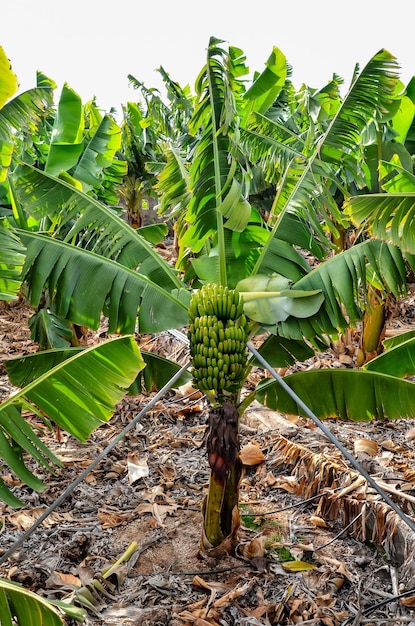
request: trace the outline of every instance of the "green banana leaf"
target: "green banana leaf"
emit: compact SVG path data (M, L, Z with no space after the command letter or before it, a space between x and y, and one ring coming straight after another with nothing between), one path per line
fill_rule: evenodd
M236 103L238 96L238 78L247 72L244 58L239 49L230 47L228 52L219 46L222 41L212 37L209 42L206 65L198 77L195 87L197 96L194 112L189 124L189 130L197 139L189 172L190 187L193 193L184 217L187 224L179 244L195 253L200 253L208 239L214 238L218 247L219 273L219 282L227 284L227 275L224 230L228 228L234 232L240 232L248 222L250 215L249 204L247 200L249 180L241 162L235 157L238 153L239 121Z
M259 113L266 113L273 103L277 98L285 84L287 77L287 61L285 56L279 48L273 47L272 52L265 64L266 66L262 73L256 76L254 82L244 95L244 99L249 103L247 107L249 111L253 110Z
M46 163L46 171L52 175L59 175L61 171L66 172L76 165L83 150L83 141L84 121L82 101L79 95L72 89L65 84L63 87L57 109L57 113L55 117L51 142Z
M415 384L383 373L342 369L336 370L313 370L297 373L284 377L285 382L318 418L339 418L347 420L360 421L406 418L415 416ZM260 382L257 388L257 399L268 407L289 414L308 415L273 377Z
M155 189L161 196L160 201L159 214L163 215L168 212L169 218L174 217L187 207L191 196L189 192L189 174L184 159L179 150L170 145L166 151L166 157L167 161L159 175Z
M129 268L138 269L167 290L178 289L182 284L171 267L142 235L132 228L110 208L78 190L64 181L32 167L23 164L16 175L16 194L19 201L29 215L39 220L46 216L58 223L54 231L54 236L115 261Z
M356 196L348 199L345 203L345 209L355 225L360 227L364 224L369 228L372 235L385 241L390 241L401 248L404 253L415 254L415 190L411 192L386 193Z
M143 391L148 392L159 390L166 385L169 381L178 371L181 367L180 365L155 353L143 351L141 352L146 366L139 374L134 382L128 390L131 395L135 395L143 393ZM193 376L187 371L176 381L175 386L177 387L190 381Z
M243 298L245 314L252 320L265 325L270 325L284 321L290 316L301 318L309 318L317 312L325 298L321 290L305 291L291 289L291 282L283 276L276 274L269 276L257 274L242 280L237 284L237 288Z
M63 626L64 622L57 610L45 599L13 582L0 578L0 622L1 626Z
M398 64L394 56L385 50L380 50L356 76L348 92L322 134L317 133L315 139L310 148L301 149L299 141L287 136L282 143L287 147L277 149L269 142L270 132L272 137L276 127L274 120L266 120L257 115L249 126L249 131L259 133L254 146L261 151L255 155L261 158L261 163L271 155L284 155L281 163L271 158L268 163L266 173L274 172L272 180L279 188L271 211L276 218L273 228L273 236L279 237L278 230L283 223L285 214L292 212L302 217L305 223L309 223L311 229L310 238L315 237L324 245L328 234L320 225L321 217L330 231L336 234L338 225L346 222L334 200L332 185L337 186L346 195L339 182L333 174L334 169L333 164L339 168L347 166L348 172L356 172L360 162L356 156L356 146L360 145L361 134L372 121L374 117L380 119L396 108L396 89L399 81ZM263 247L255 269L255 273L266 273L267 256L270 252L267 245ZM290 151L294 148L302 152L300 157L294 157ZM259 140L264 135L264 141Z
M0 46L0 183L5 183L7 176L7 172L11 163L16 144L15 131L20 135L33 133L46 108L52 104L52 91L49 87L31 89L11 99L18 89L18 80L12 69L4 49Z
M0 252L0 300L16 300L20 291L22 271L25 257L25 249L21 242L8 226L6 220L0 220L0 237L1 241Z
M0 405L0 456L17 476L33 488L40 490L45 486L28 471L21 458L21 451L28 453L41 465L52 471L51 463L60 465L59 461L42 442L21 414L22 408L38 415L43 420L45 415L51 420L82 442L85 442L93 430L110 419L116 406L145 364L133 337L123 337L108 341L95 347L85 349L55 366L27 384L24 388L11 396ZM9 491L4 482L0 480L0 497L12 506L21 506L21 502Z
M46 350L18 357L5 360L4 365L11 383L16 387L23 388L43 375L68 359L78 354L82 353L85 349L84 347L67 347L65 348L58 348Z
M385 349L386 350L390 350L395 347L415 337L415 329L413 330L406 331L397 335L384 339L382 343Z
M83 183L83 190L86 191L99 188L103 179L103 170L111 165L117 152L121 147L121 129L118 125L109 115L105 115L95 132L86 145L78 162L72 173L75 178ZM124 161L124 174L127 174L127 163Z
M399 105L400 97L396 95L399 81L399 65L396 58L386 49L382 49L371 58L361 72L357 74L337 113L331 121L321 144L321 152L331 162L335 157L336 161L346 158L347 152L353 151L356 145L360 142L361 134L374 117L378 119L385 119Z
M387 161L384 155L384 160L377 160L378 174L378 178L381 182L381 186L383 190L389 193L402 192L415 192L415 177L412 172L412 156L405 146L394 141L391 141L392 147L390 150L392 154ZM385 153L389 147L387 143ZM384 152L382 144L382 154Z
M24 387L67 359L86 349L81 347L73 347L60 349L48 350L11 359L5 361L6 370L12 384L18 387ZM141 350L141 355L146 367L138 373L137 378L128 389L128 394L135 395L140 393L144 390L148 392L161 389L177 372L182 366L155 353ZM184 373L177 382L177 386L184 384L191 379L190 373Z
M3 48L0 45L0 110L6 102L17 92L18 86L18 79L13 71L9 60Z
M188 321L187 311L190 294L183 289L169 292L176 283L173 272L168 273L160 262L161 273L151 272L155 279L154 283L146 274L139 273L108 258L41 234L16 230L27 249L24 273L24 280L28 283L30 300L33 306L38 306L44 289L48 286L50 295L54 300L54 311L61 317L79 325L95 329L99 327L102 311L109 317L109 333L117 332L127 334L135 331L138 312L140 332L157 332L187 325Z
M318 312L307 320L301 320L291 317L278 325L278 332L284 336L295 338L321 336L325 333L333 334L362 318L365 309L366 275L370 269L385 291L391 291L397 298L406 292L406 264L398 247L371 238L321 263L292 286L293 290L313 291L320 290L324 295L324 301Z
M373 372L380 372L398 377L403 378L415 375L415 331L411 331L398 337L391 338L395 341L384 342L385 352L376 357L364 365L362 369Z
M242 233L225 229L224 237L228 285L233 288L240 280L252 275L256 258L258 257L259 251L268 239L269 233L260 225L260 221L254 210L252 210L250 222ZM269 274L276 272L281 273L295 283L309 271L309 267L301 254L285 241L274 239L272 243L272 266L268 268ZM191 259L191 266L202 283L220 283L220 270L219 245L213 245L208 252L204 250L198 257Z
M313 357L315 353L312 347L304 341L289 340L279 336L269 335L265 341L261 345L258 350L262 357L274 368L281 368L289 366L299 361L304 361L309 358ZM262 367L253 355L250 360L250 365Z
M393 129L397 136L393 138L397 142L405 144L406 139L415 118L415 104L412 97L409 96L411 90L410 86L412 82L410 82L405 93L402 97L399 109L393 118Z
M53 91L51 87L47 86L30 89L16 96L5 104L0 110L0 136L5 136L13 140L11 131L16 130L27 134L35 132L44 115L46 110L53 104Z
M86 610L61 601L45 599L31 591L24 588L19 584L15 582L0 578L0 622L1 626L63 626L64 622L62 617L55 607L58 607L64 615L80 623L83 622L86 616Z
M59 317L47 308L42 308L28 319L28 325L31 332L31 337L32 341L36 342L42 350L57 348L67 347L71 345L71 341L74 336L74 330L70 322Z
M9 61L3 48L0 45L0 110L4 105L16 92L18 88L18 81L17 77L13 71ZM13 142L5 140L4 134L0 126L0 183L6 179L7 173L7 169L10 165L13 151Z

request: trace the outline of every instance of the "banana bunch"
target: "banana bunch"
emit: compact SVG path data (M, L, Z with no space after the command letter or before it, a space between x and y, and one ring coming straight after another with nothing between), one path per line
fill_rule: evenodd
M192 364L192 373L194 385L201 390L220 390L234 391L245 378L247 355L246 351L247 333L247 319L243 312L243 302L238 291L232 290L225 286L213 284L204 286L193 294L189 308L190 324L188 334Z

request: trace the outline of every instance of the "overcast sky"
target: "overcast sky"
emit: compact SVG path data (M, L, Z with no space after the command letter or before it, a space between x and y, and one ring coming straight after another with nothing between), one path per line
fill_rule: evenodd
M415 0L402 0L394 3L384 0L316 0L274 1L220 0L155 0L145 3L139 0L72 0L64 3L59 0L9 0L2 9L0 42L11 62L23 91L35 85L36 70L40 70L58 83L59 91L65 81L87 101L96 95L98 105L108 111L112 105L120 110L120 104L136 99L134 90L128 86L128 74L132 74L148 87L161 87L161 81L156 70L160 65L181 85L189 84L193 90L194 81L205 62L207 45L212 35L244 50L251 71L261 71L274 46L280 47L294 71L293 80L296 86L305 83L312 87L322 87L336 71L349 85L356 62L362 67L383 47L398 57L403 82L407 83L415 72L415 53L414 34Z

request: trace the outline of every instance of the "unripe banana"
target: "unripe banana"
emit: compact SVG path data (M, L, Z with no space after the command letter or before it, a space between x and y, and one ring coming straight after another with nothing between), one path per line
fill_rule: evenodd
M236 390L243 380L247 360L246 347L246 335L247 319L243 311L243 301L238 292L225 286L213 284L204 286L192 295L189 311L190 322L188 333L190 352L192 359L192 374L196 387L203 390Z

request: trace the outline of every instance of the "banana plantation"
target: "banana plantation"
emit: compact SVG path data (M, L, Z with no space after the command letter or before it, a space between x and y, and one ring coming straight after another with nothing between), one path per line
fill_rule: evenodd
M243 50L212 37L208 43L206 61L192 87L177 84L161 66L165 95L129 75L137 100L123 104L121 121L94 101L85 102L68 83L59 92L53 79L39 72L33 89L21 93L6 51L0 48L0 350L5 391L0 406L0 499L2 542L0 550L0 626L132 624L323 624L330 626L363 623L373 612L375 624L414 622L415 459L410 442L415 438L415 302L415 79L401 83L399 60L383 48L346 80L336 74L323 87L294 86L289 63L280 48L273 48L263 70L251 76ZM85 545L77 567L65 571L64 559L42 569L36 580L21 574L35 566L31 542L40 535L46 550L52 516L75 511L78 492L79 518L113 531L145 518L148 535L138 528L118 546L112 535L101 540L114 546L105 566L87 531L60 520ZM162 541L162 552L173 542L172 525L176 515L175 540L192 551L178 567L143 554L148 569L140 569L140 555ZM95 474L108 461L118 489L101 487L100 501L84 514ZM27 349L5 349L7 317L21 310ZM376 597L368 592L380 582L363 577L374 565L390 575ZM362 560L355 572L344 559L346 538ZM248 421L253 413L274 417L266 429ZM152 478L144 464L158 453ZM171 399L175 399L168 421L160 417ZM303 527L296 531L292 521L301 509ZM111 456L120 444L127 464ZM12 525L25 512L30 523ZM136 478L132 466L144 471Z

